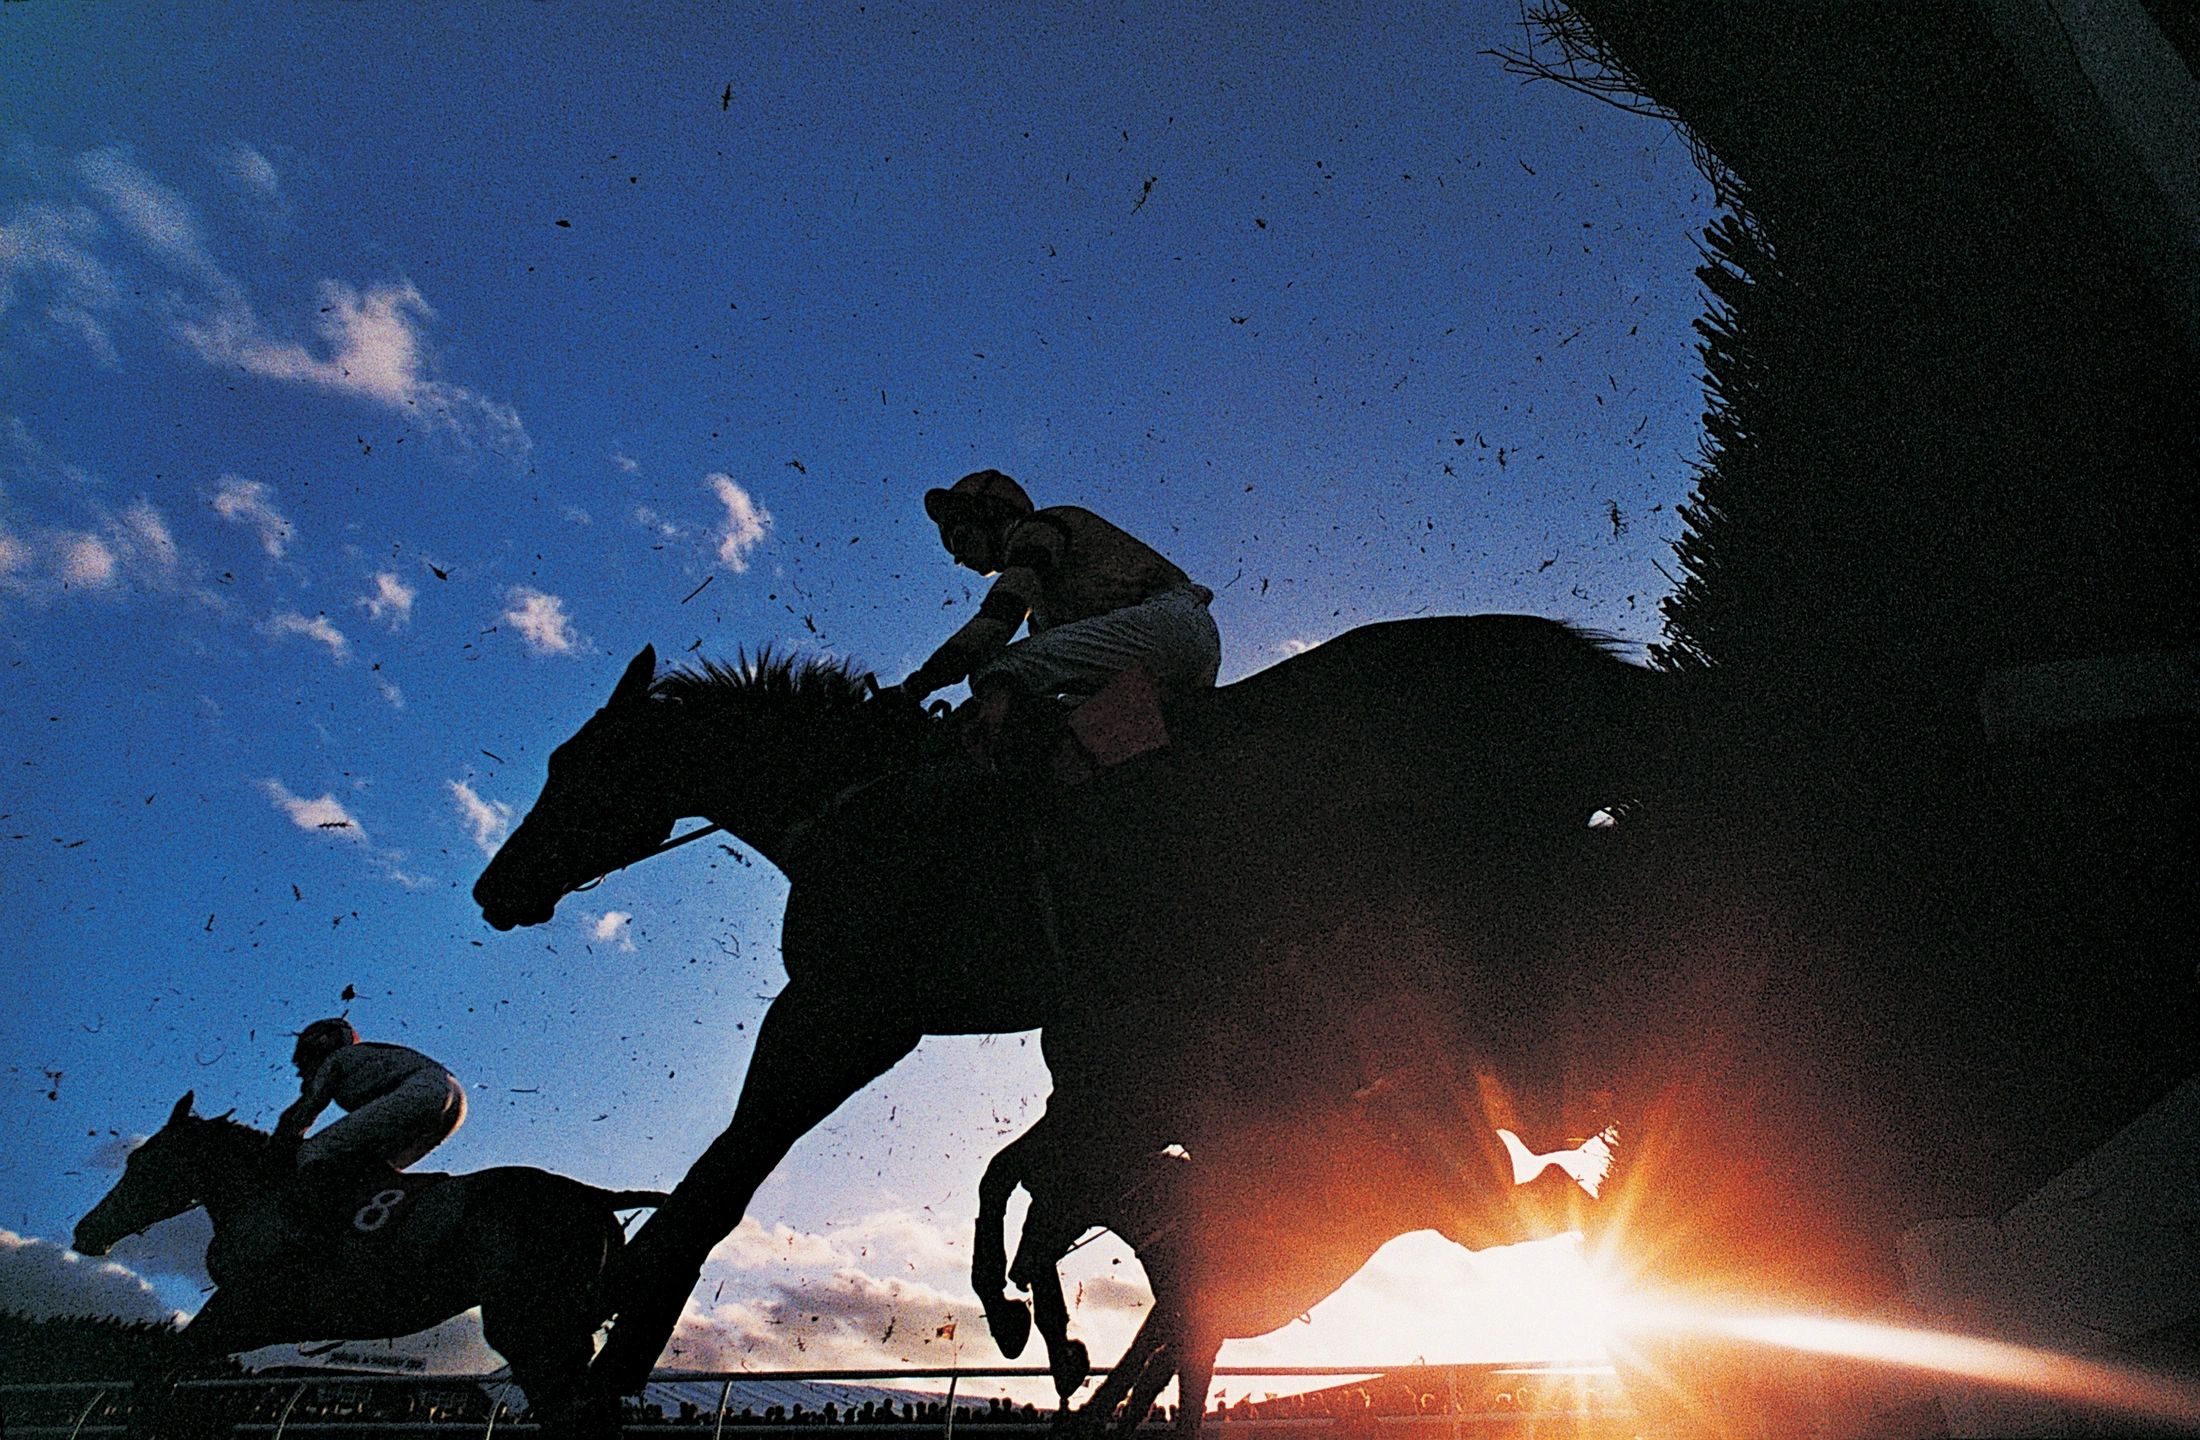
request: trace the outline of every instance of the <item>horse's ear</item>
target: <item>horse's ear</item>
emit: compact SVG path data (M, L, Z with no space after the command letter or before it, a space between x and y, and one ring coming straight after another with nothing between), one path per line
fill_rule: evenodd
M649 688L655 677L656 657L653 644L645 646L630 663L614 690L607 704L614 706L638 703L647 698Z
M167 1123L175 1124L191 1116L196 1091L186 1091L173 1108Z

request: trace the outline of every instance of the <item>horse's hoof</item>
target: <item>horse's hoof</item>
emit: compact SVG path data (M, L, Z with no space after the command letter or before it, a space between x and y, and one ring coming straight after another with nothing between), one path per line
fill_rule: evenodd
M1091 1373L1089 1352L1084 1342L1071 1338L1065 1344L1053 1367L1053 1376L1058 1394L1066 1406L1068 1398L1085 1384Z
M986 1299L984 1307L989 1329L997 1347L1005 1358L1014 1359L1020 1355L1027 1344L1032 1326L1031 1312L1027 1303L1001 1297Z

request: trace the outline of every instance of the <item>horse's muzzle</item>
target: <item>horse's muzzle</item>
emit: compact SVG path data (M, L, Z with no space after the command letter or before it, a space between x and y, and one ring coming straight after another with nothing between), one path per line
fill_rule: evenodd
M481 904L481 911L484 921L499 932L507 932L514 929L546 923L554 917L555 902L537 907L506 904Z

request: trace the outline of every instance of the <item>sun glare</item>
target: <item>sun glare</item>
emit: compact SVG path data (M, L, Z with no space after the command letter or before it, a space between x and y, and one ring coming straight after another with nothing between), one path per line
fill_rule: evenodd
M1918 1371L2180 1425L2200 1425L2200 1389L2183 1379L2089 1358L1960 1333L1857 1320L1833 1315L1716 1305L1656 1297L1636 1297L1614 1305L1609 1313L1616 1352L1629 1356L1629 1337L1656 1335L1732 1341Z

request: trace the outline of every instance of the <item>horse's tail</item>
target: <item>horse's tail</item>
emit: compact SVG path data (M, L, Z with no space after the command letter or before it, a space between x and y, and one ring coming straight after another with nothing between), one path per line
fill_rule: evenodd
M618 1210L641 1207L648 1208L661 1207L670 1197L668 1192L652 1190L619 1190L603 1192L605 1200L611 1209Z

